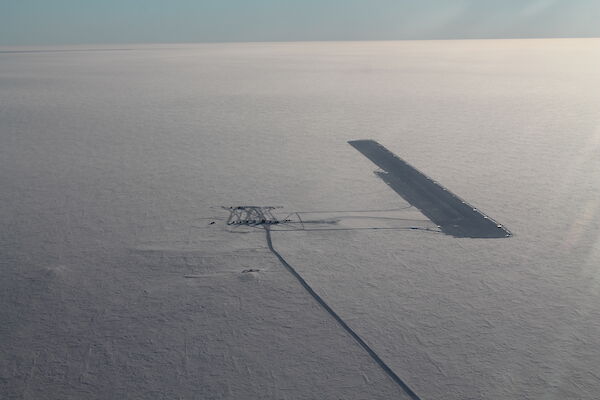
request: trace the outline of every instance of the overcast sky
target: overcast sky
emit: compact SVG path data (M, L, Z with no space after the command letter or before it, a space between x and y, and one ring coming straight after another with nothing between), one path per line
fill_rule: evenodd
M151 43L249 41L436 39L469 38L557 37L600 37L600 0L213 0L0 0L0 45L47 45L113 43Z

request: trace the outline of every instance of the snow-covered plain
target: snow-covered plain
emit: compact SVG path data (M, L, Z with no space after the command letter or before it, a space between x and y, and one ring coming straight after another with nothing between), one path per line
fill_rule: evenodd
M4 399L375 399L406 398L403 392L298 283L267 248L264 229L227 226L224 206L253 205L284 206L276 212L328 217L329 224L314 224L314 230L272 230L273 245L316 291L422 399L598 399L600 385L600 39L555 39L551 40L504 40L173 45L79 48L48 52L6 48L0 54L0 397ZM373 173L377 167L346 143L350 140L372 138L510 229L514 236L507 239L459 239L426 230L364 229L431 225Z

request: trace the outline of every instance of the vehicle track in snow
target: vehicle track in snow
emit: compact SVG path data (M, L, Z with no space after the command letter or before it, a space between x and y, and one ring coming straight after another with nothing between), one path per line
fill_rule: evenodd
M302 286L317 302L355 341L361 347L366 351L369 355L394 382L413 400L422 400L381 358L350 326L346 323L304 279L283 257L274 247L271 235L270 225L263 225L266 235L267 245L269 249L277 258L280 262L296 279Z

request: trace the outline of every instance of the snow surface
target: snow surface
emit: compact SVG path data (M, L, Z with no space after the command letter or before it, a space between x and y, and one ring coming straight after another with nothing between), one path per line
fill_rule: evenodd
M234 44L127 46L128 50L71 48L56 52L0 52L0 300L0 397L8 399L153 398L212 399L385 399L407 397L355 341L313 300L267 248L264 229L226 226L227 212L220 206L281 205L281 215L297 212L331 221L311 229L272 231L274 248L422 399L596 399L600 390L600 108L600 39L554 39L550 40L509 40ZM431 225L377 177L372 163L347 144L347 140L372 138L502 224L516 236L506 239L458 239L431 231L404 229Z

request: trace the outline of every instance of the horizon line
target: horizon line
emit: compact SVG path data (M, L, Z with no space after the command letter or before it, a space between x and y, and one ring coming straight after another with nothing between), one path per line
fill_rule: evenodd
M117 46L113 48L101 48L81 49L76 51L95 51L102 50L107 51L137 50L133 48L122 48L125 46L143 46L166 45L194 45L217 44L267 44L271 43L275 44L296 43L331 43L374 42L405 42L428 41L478 41L525 40L548 40L581 39L600 39L600 36L529 36L527 37L497 37L487 38L483 37L467 38L423 38L401 39L335 39L313 40L267 40L233 41L205 41L157 42L127 42L117 43L113 42L97 43L73 43L51 44L14 44L10 45L0 44L0 49L28 49L21 51L4 51L0 50L0 53L10 53L29 52L34 51L39 48L39 52L47 51L65 51L61 48L88 46ZM56 50L52 50L52 48L57 48Z

